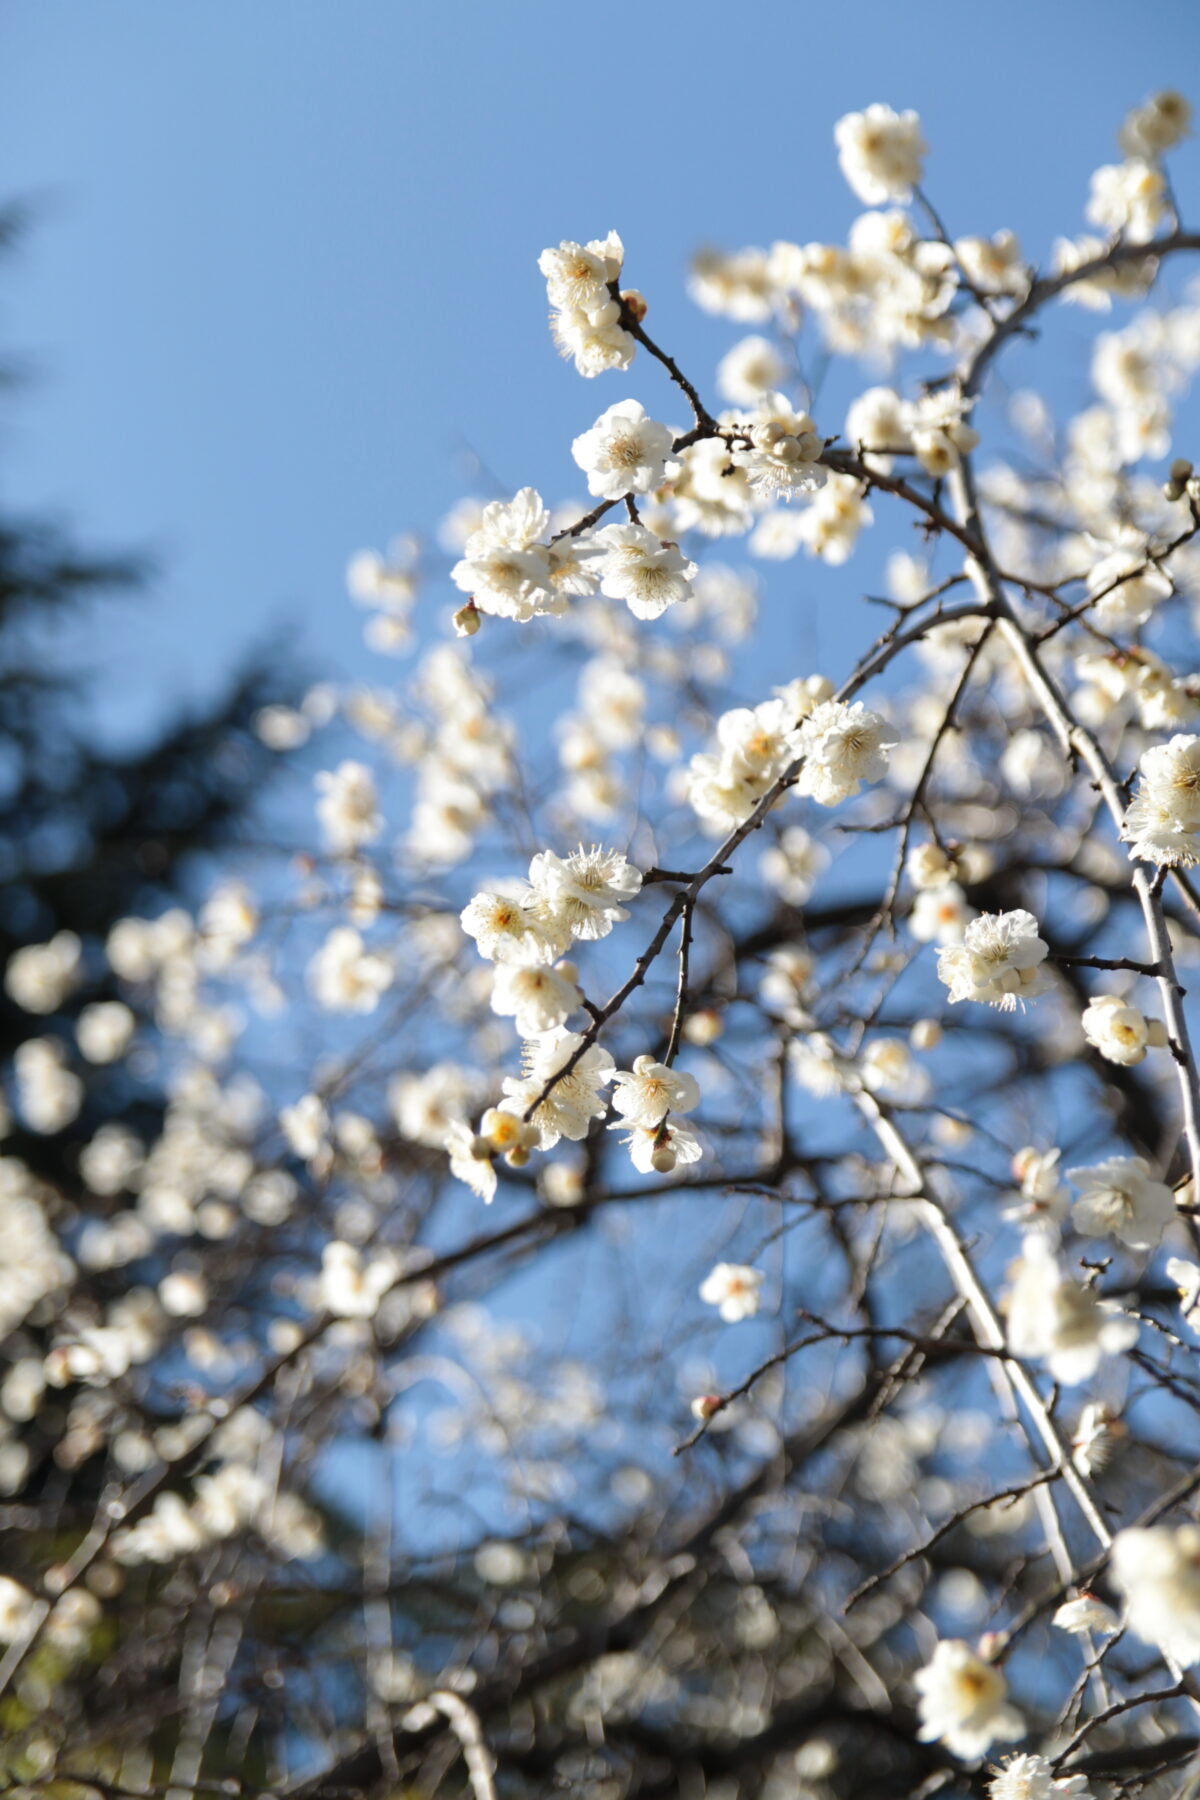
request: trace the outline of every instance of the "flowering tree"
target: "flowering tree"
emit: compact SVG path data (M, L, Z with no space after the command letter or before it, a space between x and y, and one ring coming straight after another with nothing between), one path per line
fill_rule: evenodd
M1189 126L1187 103L1165 92L1131 113L1086 205L1097 235L1059 241L1038 274L1011 233L951 238L925 192L919 120L878 104L837 123L838 157L862 212L847 241L698 255L690 284L700 306L758 330L729 349L709 390L651 335L617 235L542 252L555 341L587 379L635 369L645 398L617 398L570 446L592 501L549 506L535 490L462 504L441 527L449 563L411 538L349 567L375 649L420 651L415 680L264 708L258 733L315 784L320 849L233 865L195 911L123 918L107 936L104 975L124 996L95 1004L86 958L35 945L9 960L7 993L44 1023L13 1069L14 1106L27 1131L53 1139L76 1116L79 1058L127 1068L132 1110L85 1141L72 1180L46 1181L18 1154L2 1162L6 1564L0 1599L6 1769L24 1791L155 1793L719 1795L1176 1792L1200 1746L1200 1370L1200 1096L1183 983L1200 950L1200 703L1192 610L1200 599L1200 481L1172 448L1172 407L1200 360L1200 304L1174 297L1187 231L1163 159ZM837 670L800 667L787 612L763 642L772 596L744 561L845 563L866 529L895 531L885 598L860 605L862 651ZM999 383L1063 306L1129 316L1095 336L1085 408ZM154 1076L171 1094L160 1132L136 1128L136 1085ZM855 385L839 431L827 389L844 363ZM415 598L442 592L428 633L415 630Z

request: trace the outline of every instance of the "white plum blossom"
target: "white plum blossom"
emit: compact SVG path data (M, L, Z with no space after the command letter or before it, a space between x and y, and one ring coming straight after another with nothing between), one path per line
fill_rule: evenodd
M26 1012L38 1015L54 1013L78 984L82 971L82 943L76 933L64 929L46 943L25 945L10 957L5 973L4 985L9 997Z
M20 1043L12 1056L19 1110L30 1129L42 1135L52 1135L62 1130L78 1115L85 1097L84 1083L67 1066L65 1048L59 1040L51 1038L34 1038Z
M888 200L908 201L921 179L924 156L929 148L922 139L918 114L910 110L898 115L889 105L874 103L861 112L844 115L834 127L841 171L858 198L870 206L884 205Z
M1039 1230L1028 1234L1007 1301L1007 1335L1009 1347L1015 1356L1044 1360L1053 1378L1068 1387L1090 1379L1104 1358L1128 1348L1137 1340L1139 1326L1114 1303L1099 1301L1091 1288L1081 1286L1064 1272L1049 1241Z
M1154 94L1143 106L1131 109L1118 134L1119 145L1126 158L1154 160L1166 151L1173 148L1190 132L1192 109L1186 98L1176 90L1163 90Z
M788 500L798 495L812 493L825 484L829 472L818 462L825 446L807 412L798 412L783 393L771 392L758 402L747 429L750 444L733 449L731 463L743 470L754 494L764 499L777 497Z
M308 1161L316 1161L327 1148L331 1121L326 1106L318 1095L309 1093L292 1105L281 1109L279 1116L279 1123L289 1147L299 1156Z
M1019 909L1005 913L980 915L966 926L961 942L939 949L938 977L948 988L951 1005L967 1000L1009 1010L1045 992L1049 984L1043 965L1049 948L1038 932L1038 922L1029 912Z
M1118 1438L1124 1434L1125 1428L1108 1407L1098 1403L1088 1403L1081 1410L1071 1441L1073 1463L1080 1472L1089 1478L1101 1471L1109 1462Z
M954 1754L970 1761L982 1756L993 1742L1011 1740L1025 1736L1025 1721L1008 1700L1007 1684L1001 1670L981 1657L964 1639L939 1640L932 1660L918 1671L913 1681L918 1693L919 1737L923 1742L940 1741Z
M629 1151L634 1168L644 1174L670 1174L678 1167L692 1164L700 1160L703 1151L700 1139L688 1125L668 1115L656 1126L643 1126L623 1118L609 1122L608 1129L627 1133L620 1141Z
M514 1016L517 1032L524 1038L531 1038L561 1026L581 1003L582 993L576 982L574 965L564 963L553 969L544 963L525 966L501 962L496 965L491 1004L494 1012L501 1016Z
M310 961L308 971L309 982L319 1005L329 1011L366 1013L374 1010L382 994L393 983L395 971L389 956L367 950L359 932L350 925L332 928L321 948Z
M968 903L963 889L955 882L947 881L940 885L924 888L918 892L908 919L908 929L917 942L935 942L940 946L961 944L968 926L975 917L975 911Z
M571 939L571 933L565 921L541 903L542 897L528 884L512 884L512 891L485 889L476 894L460 914L462 930L475 940L479 954L489 961L526 967L541 963L552 963L563 954Z
M1153 162L1135 156L1119 164L1102 166L1093 172L1086 214L1089 223L1115 233L1121 233L1134 242L1145 242L1153 236L1156 228L1167 217L1169 205L1166 183L1161 169Z
M600 556L599 571L601 591L611 598L624 600L635 617L647 620L659 618L668 608L690 597L698 566L685 557L674 542L662 540L643 525L632 522L622 525L608 525L597 532L592 540Z
M536 490L526 486L509 502L492 502L484 508L480 525L467 539L463 558L451 568L451 580L481 611L525 622L541 613L563 611L566 599L553 584L549 550L540 540L549 527L549 514Z
M359 1250L352 1245L338 1240L330 1240L323 1249L320 1300L325 1310L340 1318L371 1318L377 1313L381 1297L395 1282L398 1270L394 1261L389 1255L377 1257L365 1264Z
M1149 1047L1164 1047L1166 1040L1165 1030L1160 1021L1149 1019L1136 1007L1118 995L1101 995L1091 1000L1081 1016L1081 1025L1086 1039L1106 1060L1126 1066L1133 1066L1143 1061Z
M696 1078L689 1073L670 1068L646 1054L635 1059L632 1071L619 1071L615 1077L612 1098L613 1108L632 1126L655 1128L661 1124L669 1111L684 1113L692 1111L699 1102L700 1092Z
M1052 1624L1074 1636L1097 1632L1107 1635L1114 1634L1120 1627L1120 1622L1114 1611L1089 1592L1085 1592L1059 1606L1052 1618Z
M120 1001L103 1001L93 1003L83 1008L76 1021L76 1040L82 1055L93 1064L106 1065L118 1060L128 1049L136 1028L136 1018L130 1008Z
M861 485L855 477L834 472L798 517L797 532L808 553L836 566L845 562L853 551L860 531L872 523L873 515L863 496Z
M847 442L868 461L871 467L887 472L891 469L895 454L911 451L910 428L911 408L894 388L877 386L864 391L851 405L846 416L845 435Z
M1110 1560L1110 1579L1125 1603L1127 1629L1186 1667L1200 1661L1200 1526L1189 1523L1174 1529L1164 1526L1119 1531L1114 1540Z
M764 851L759 864L763 880L789 905L799 907L807 901L821 875L830 863L829 851L800 826L789 826L781 832L778 842Z
M979 444L979 432L964 421L965 404L955 388L948 387L922 396L912 407L910 415L910 434L915 456L925 472L937 478L946 476L959 466L962 457Z
M445 1133L444 1144L452 1175L469 1187L486 1204L491 1204L498 1186L497 1173L487 1147L465 1121L455 1121Z
M1131 844L1130 857L1169 866L1189 866L1200 860L1200 846L1196 837L1200 830L1200 735L1176 734L1165 744L1149 747L1139 761L1140 785L1125 814L1121 836Z
M591 941L609 935L615 923L623 922L630 916L621 903L635 897L642 887L642 875L621 852L594 845L588 850L581 846L564 859L549 850L537 854L530 863L529 877L532 891L555 921L565 924L574 938Z
M955 253L967 279L975 289L988 294L1017 296L1023 294L1029 285L1029 274L1024 262L1019 242L1011 230L1002 230L990 237L972 236L956 239L954 246Z
M752 1267L721 1262L714 1266L699 1288L699 1297L706 1304L716 1306L723 1321L731 1324L756 1315L759 1309L763 1274Z
M989 1800L1093 1800L1086 1777L1080 1774L1056 1776L1052 1764L1038 1754L1020 1754L1004 1758L988 1783Z
M336 855L352 855L379 836L383 822L379 813L374 779L369 769L359 761L346 760L336 770L318 772L313 781L319 796L316 809L318 819L324 831L327 847Z
M1149 1165L1141 1156L1113 1157L1099 1164L1067 1170L1067 1178L1081 1191L1071 1210L1072 1223L1077 1231L1089 1237L1113 1236L1136 1251L1153 1249L1177 1214L1172 1189L1151 1177Z
M616 1071L612 1055L595 1043L588 1044L582 1035L559 1029L523 1043L522 1076L504 1078L503 1089L513 1111L523 1115L533 1107L531 1122L538 1128L540 1148L551 1149L562 1137L578 1142L586 1136L593 1120L604 1118L607 1103L599 1091L611 1081ZM566 1074L559 1075L568 1063L572 1065ZM548 1094L542 1095L552 1081Z
M795 746L804 759L798 782L799 790L824 806L832 806L859 793L862 782L876 782L887 772L887 752L896 745L887 721L881 715L867 710L861 702L848 703L833 699L821 702L801 724Z
M751 335L739 341L723 358L717 368L717 387L723 398L735 406L754 407L763 395L778 390L788 376L788 369L777 348L766 337Z
M648 494L678 472L678 465L671 460L673 435L667 426L648 418L642 405L633 399L614 404L598 419L593 427L572 442L572 456L587 475L589 493L602 499L617 500L629 493Z
M604 240L594 240L586 244L564 239L556 248L546 248L538 257L538 268L546 280L548 297L553 307L587 311L607 297L609 286L619 278L624 260L624 247L617 233L611 230Z
M614 230L604 239L582 244L568 239L540 253L539 268L546 279L548 297L554 310L551 316L552 334L563 355L573 357L578 373L590 379L610 369L627 369L636 354L636 339L621 325L622 305L611 291L620 276L625 254L621 240Z
M1087 574L1087 593L1098 597L1090 612L1096 623L1106 633L1130 630L1146 622L1159 602L1173 594L1173 585L1169 576L1134 549L1117 548L1094 564Z
M1029 1224L1043 1221L1058 1225L1066 1216L1068 1201L1067 1190L1063 1187L1059 1167L1062 1151L1057 1147L1042 1152L1033 1146L1025 1146L1014 1156L1011 1164L1013 1177L1020 1184L1018 1200L1007 1209L1005 1216Z

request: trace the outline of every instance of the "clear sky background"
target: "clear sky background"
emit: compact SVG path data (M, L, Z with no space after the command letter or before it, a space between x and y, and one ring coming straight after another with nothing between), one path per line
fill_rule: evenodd
M679 413L661 372L640 359L629 377L585 383L553 353L535 257L545 243L622 231L628 279L651 299L650 329L704 382L740 328L700 315L683 294L686 258L697 245L842 238L859 208L838 173L831 129L839 115L878 99L919 109L931 147L926 183L954 233L1013 227L1036 260L1059 231L1080 229L1090 170L1117 155L1113 134L1125 110L1165 84L1200 92L1200 9L1193 0L1161 0L1141 11L1120 0L1006 0L1002 6L864 0L820 9L786 0L699 0L608 11L540 0L434 6L391 0L247 0L239 5L180 0L8 0L0 12L0 165L5 193L33 200L42 218L0 294L0 341L34 360L40 383L5 420L1 467L10 500L54 507L100 544L149 546L162 568L147 597L103 610L61 653L95 668L95 718L106 734L134 740L184 699L212 691L240 654L275 630L302 648L309 674L388 679L390 666L364 651L342 579L348 553L435 517L472 483L463 456L470 446L509 489L531 480L553 498L581 491L569 440L627 390L670 419ZM1194 140L1172 159L1183 194L1200 195L1200 153Z

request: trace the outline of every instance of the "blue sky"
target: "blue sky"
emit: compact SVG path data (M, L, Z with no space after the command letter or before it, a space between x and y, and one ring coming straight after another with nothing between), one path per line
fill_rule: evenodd
M697 313L682 291L687 256L697 244L842 237L857 208L837 169L831 129L840 114L878 99L919 109L932 147L926 182L954 232L1013 226L1036 257L1062 229L1080 229L1089 171L1116 155L1113 134L1126 107L1199 66L1200 15L1192 0L1158 0L1148 24L1120 0L1010 0L1002 7L884 2L817 8L775 0L696 0L617 13L530 0L436 8L390 0L256 0L236 8L183 0L9 0L0 19L0 152L5 190L38 204L42 220L5 284L0 337L36 362L40 384L5 421L2 455L10 498L55 507L101 543L148 545L162 565L150 595L99 614L63 651L96 669L95 718L107 734L134 739L182 699L210 691L240 652L275 629L301 645L310 673L388 679L392 668L363 651L341 579L348 552L434 518L467 485L463 454L472 447L506 487L533 481L554 497L579 491L569 440L617 397L615 378L585 384L552 352L535 258L543 244L620 229L627 245L627 277L651 299L650 327L703 382L739 329ZM675 416L663 375L640 360L627 382L651 410ZM1200 157L1194 140L1174 160L1183 193L1196 192Z

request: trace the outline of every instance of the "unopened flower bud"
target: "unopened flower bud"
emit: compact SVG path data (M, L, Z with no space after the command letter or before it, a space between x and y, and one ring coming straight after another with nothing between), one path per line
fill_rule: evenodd
M1176 502L1183 498L1193 473L1193 465L1188 459L1180 458L1172 462L1167 481L1163 484L1162 493L1168 501Z
M648 304L642 293L638 290L631 288L621 291L620 298L625 308L634 321L640 323L644 318L648 310Z
M453 623L456 634L462 637L469 637L477 634L482 622L482 616L473 599L471 599L453 614Z
M696 1396L691 1403L691 1412L698 1421L706 1422L712 1418L722 1409L724 1403L720 1395L710 1394Z
M528 1164L530 1157L528 1149L518 1145L506 1152L505 1161L509 1167L520 1168Z
M724 1022L719 1010L710 1007L697 1010L686 1018L683 1029L683 1036L688 1043L698 1047L708 1047L722 1035L724 1028Z
M663 1143L654 1150L651 1157L651 1165L656 1172L664 1174L671 1172L676 1168L677 1158L675 1150L667 1143Z
M934 1049L941 1041L943 1033L940 1023L933 1019L922 1019L915 1022L911 1029L909 1040L913 1048L919 1051L928 1051Z

